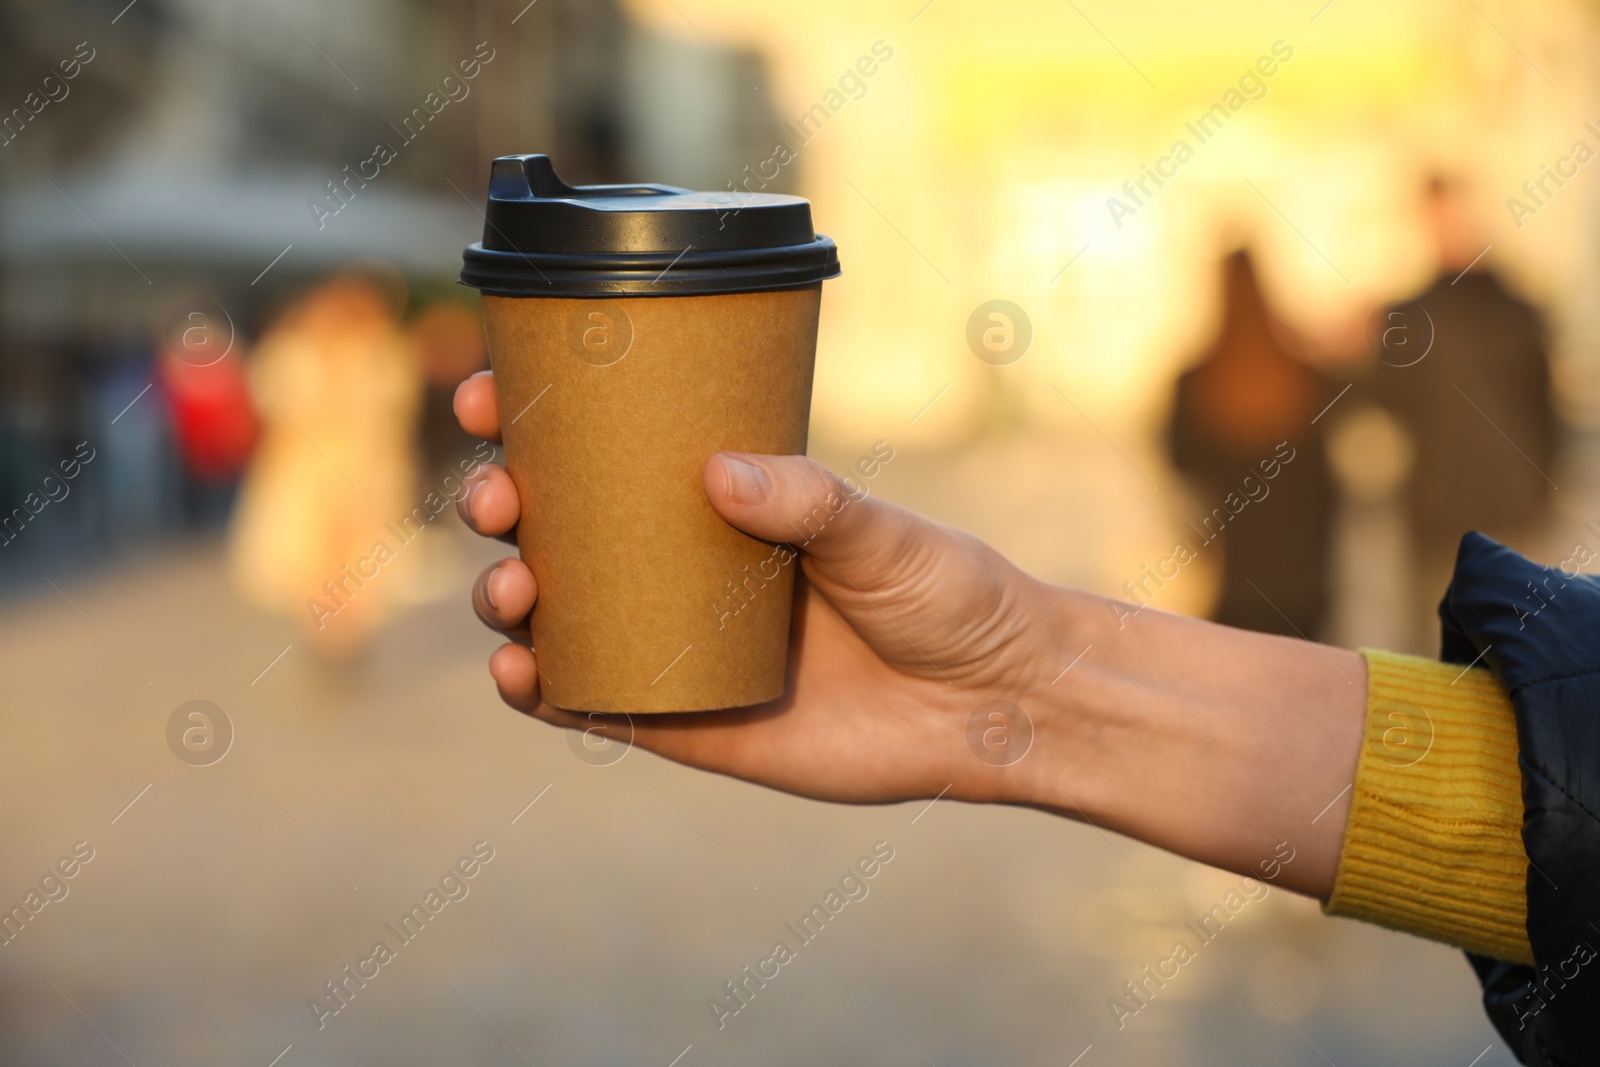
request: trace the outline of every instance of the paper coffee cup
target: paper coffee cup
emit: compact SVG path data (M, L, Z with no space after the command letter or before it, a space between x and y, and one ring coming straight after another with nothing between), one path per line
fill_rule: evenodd
M462 281L481 289L508 469L523 502L518 544L539 585L531 629L544 699L567 710L641 713L707 710L760 704L783 694L795 564L792 549L747 536L722 520L705 501L701 471L712 452L804 453L822 280L839 274L833 241L813 233L808 202L784 195L699 193L663 186L565 186L542 155L498 158L492 173L484 239L466 251Z

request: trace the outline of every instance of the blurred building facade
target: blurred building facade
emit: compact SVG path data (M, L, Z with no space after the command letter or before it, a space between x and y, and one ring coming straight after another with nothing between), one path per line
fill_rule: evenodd
M210 345L237 338L236 361L296 296L351 261L376 258L403 270L417 307L451 295L461 247L482 232L478 208L491 157L514 152L549 151L572 182L663 180L718 186L768 143L776 113L708 43L669 39L638 26L615 0L545 0L520 8L488 3L368 2L332 6L296 0L257 5L179 0L139 0L119 13L88 4L0 2L0 98L7 108L0 157L0 501L21 504L40 473L83 440L109 445L120 473L113 486L88 477L77 488L96 503L40 516L56 533L7 541L9 555L62 559L91 544L101 551L181 532L188 524L173 410L155 365L157 353L201 329ZM760 73L759 56L735 49L740 69Z

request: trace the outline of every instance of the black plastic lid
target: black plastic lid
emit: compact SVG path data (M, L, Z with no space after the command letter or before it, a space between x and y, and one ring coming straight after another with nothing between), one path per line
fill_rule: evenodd
M569 186L558 177L547 155L500 156L492 165L483 240L466 248L460 282L488 293L518 297L680 296L789 288L810 285L841 273L833 240L813 232L809 201L799 197L762 193L693 191L665 185Z

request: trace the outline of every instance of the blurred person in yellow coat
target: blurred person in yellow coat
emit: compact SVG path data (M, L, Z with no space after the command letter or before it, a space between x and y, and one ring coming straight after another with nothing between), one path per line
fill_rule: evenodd
M421 527L408 519L416 502L417 461L414 438L421 397L420 364L412 341L400 330L394 300L374 279L344 273L329 280L291 306L260 343L252 383L263 421L262 441L245 480L232 532L231 559L235 583L250 601L298 619L313 650L329 660L345 660L361 650L393 601L415 580L421 552L408 545Z

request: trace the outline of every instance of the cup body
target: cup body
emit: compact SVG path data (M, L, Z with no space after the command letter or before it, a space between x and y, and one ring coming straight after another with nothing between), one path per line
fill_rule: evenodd
M821 283L803 287L706 295L629 297L484 296L484 310L508 470L521 497L518 548L539 584L531 631L545 700L567 710L640 713L696 711L754 705L783 694L795 564L793 551L736 531L711 509L703 490L704 462L716 450L793 455L806 449Z

